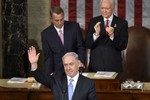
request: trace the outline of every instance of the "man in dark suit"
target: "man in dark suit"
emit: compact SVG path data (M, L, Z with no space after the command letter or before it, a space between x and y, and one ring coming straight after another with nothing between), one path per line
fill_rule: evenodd
M85 55L86 55L85 48L85 44L84 44L82 35L80 27L78 23L68 21L64 21L64 10L59 7L52 7L50 11L51 22L52 24L44 30L42 31L41 35L43 51L44 51L45 70L48 75L49 75L55 71L56 71L63 67L61 59L64 54L68 52L76 52L79 56L80 61L81 59L81 66L84 66L86 58ZM60 37L61 34L62 32L63 36L63 44ZM61 32L60 34L60 29L61 31Z
M51 89L54 96L54 100L98 100L96 94L95 86L93 81L90 79L84 76L83 76L78 72L80 63L79 59L77 54L73 52L69 52L64 55L62 59L63 60L64 70L65 71L57 71L52 74L49 76L45 74L44 74L38 70L37 64L39 57L40 54L38 53L37 55L36 50L34 47L30 47L28 51L28 54L29 60L31 64L31 71L36 80L43 84ZM72 90L73 94L70 98L69 94L71 93L69 86L70 86L69 80L71 79L73 80L72 85Z
M89 48L91 52L90 53L90 57L89 68L88 66L89 71L95 71L93 72L100 71L112 71L119 72L123 71L122 59L121 52L122 50L126 49L128 41L128 22L114 15L113 12L115 7L115 3L114 0L101 0L100 3L101 15L91 19L89 23L88 31L88 35L86 39L86 44L87 48Z

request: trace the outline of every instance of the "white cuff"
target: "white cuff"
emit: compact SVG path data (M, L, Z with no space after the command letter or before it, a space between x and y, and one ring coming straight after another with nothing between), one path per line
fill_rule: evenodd
M101 35L95 35L95 32L93 35L93 39L94 41Z

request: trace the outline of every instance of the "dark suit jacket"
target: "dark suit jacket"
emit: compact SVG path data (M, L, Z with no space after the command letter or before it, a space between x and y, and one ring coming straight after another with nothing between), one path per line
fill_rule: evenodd
M37 70L32 72L33 75L37 81L50 88L53 94L54 100L68 100L68 89L67 78L66 74L62 70L57 72L52 75L48 76L48 75L41 73L37 68ZM98 100L97 95L96 97L96 92L94 82L91 80L85 77L80 74L76 85L72 99L73 100Z
M114 39L112 40L107 36L105 35L106 31L104 25L104 21L102 16L99 16L91 19L89 24L88 31L88 35L86 39L86 46L91 50L90 57L89 67L89 71L112 71L121 72L123 69L121 51L125 49L126 49L128 41L128 25L127 21L124 20L114 15L111 25L112 26L114 27ZM101 30L100 35L96 41L93 40L93 33L95 32L94 30L94 26L97 22L101 22L100 26Z
M41 36L42 40L42 44L44 53L45 61L45 69L46 73L50 75L52 72L56 71L62 67L62 59L61 59L64 54L68 52L76 52L79 56L79 60L80 58L81 62L85 64L85 58L86 60L85 54L86 56L85 48L85 44L84 44L82 35L81 30L78 23L66 21L64 23L64 45L62 45L60 38L56 30L53 25L51 25L43 31L42 30Z

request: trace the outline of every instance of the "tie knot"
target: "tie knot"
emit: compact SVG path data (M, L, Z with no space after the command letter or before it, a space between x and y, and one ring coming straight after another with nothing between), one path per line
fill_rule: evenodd
M59 30L60 33L62 33L62 30Z
M71 78L69 80L71 84L73 82L73 78Z

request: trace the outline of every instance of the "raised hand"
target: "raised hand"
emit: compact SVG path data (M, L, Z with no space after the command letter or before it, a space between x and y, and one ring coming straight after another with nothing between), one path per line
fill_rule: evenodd
M115 35L114 34L114 27L109 26L109 27L106 28L106 32L107 31L109 36Z
M100 35L100 23L102 22L97 22L94 27L95 31L95 35L98 36Z
M36 51L35 47L31 46L28 51L28 58L31 64L31 69L36 69L37 68L37 64L39 57L40 53L37 54Z

